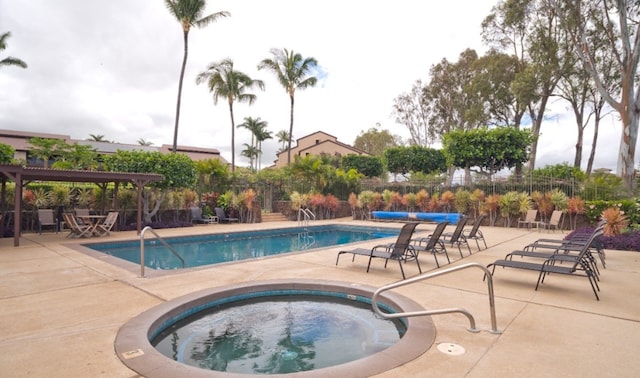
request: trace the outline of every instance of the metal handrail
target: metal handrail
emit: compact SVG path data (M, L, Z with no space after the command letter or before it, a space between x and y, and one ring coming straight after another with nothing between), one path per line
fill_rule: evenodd
M377 303L377 298L383 292L395 288L408 285L434 277L473 267L479 268L484 271L487 278L488 291L491 319L491 328L489 332L496 334L502 333L497 328L494 293L493 287L492 276L489 270L484 266L478 263L468 263L459 266L431 273L425 273L411 278L386 285L376 290L372 297L372 306L374 311L382 317L392 319L404 317L435 315L450 313L461 313L469 319L470 323L469 332L480 332L477 328L472 314L463 308L455 308L431 310L409 312L397 313L385 313L380 310Z
M141 231L140 238L140 255L141 277L144 278L145 276L144 253L144 236L146 231L150 231L164 246L180 260L183 268L185 268L185 263L183 258L163 239L149 226L147 226Z
M312 217L314 221L316 218L314 213L309 209L299 208L298 215L298 224L301 225L308 225L308 224ZM303 218L301 221L301 214L303 214Z

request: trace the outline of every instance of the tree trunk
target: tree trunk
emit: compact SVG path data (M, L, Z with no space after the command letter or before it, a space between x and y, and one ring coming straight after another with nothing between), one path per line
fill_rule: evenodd
M293 94L290 94L290 101L291 105L290 112L290 125L288 142L287 161L288 166L291 162L291 146L293 133L294 113L294 98Z
M184 75L185 72L188 53L188 31L184 31L183 35L184 45L184 52L179 81L178 96L177 98L176 113L174 130L173 147L173 153L177 153L177 144L179 121L181 102L181 97Z
M233 105L231 101L229 104L231 123L232 127L231 128L232 133L231 134L231 171L234 172L235 170L235 127L233 109Z

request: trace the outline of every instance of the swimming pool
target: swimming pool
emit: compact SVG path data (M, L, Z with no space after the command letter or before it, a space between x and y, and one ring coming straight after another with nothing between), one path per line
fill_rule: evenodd
M334 225L301 227L201 235L184 237L166 238L165 241L184 259L186 268L271 256L286 253L381 238L397 236L400 230L392 228ZM157 270L164 270L182 268L181 261L159 241L149 238L145 243L145 266ZM140 240L119 242L82 244L82 246L140 265Z

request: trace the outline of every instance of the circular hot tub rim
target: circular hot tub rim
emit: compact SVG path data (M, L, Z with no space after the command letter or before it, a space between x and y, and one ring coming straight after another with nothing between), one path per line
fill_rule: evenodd
M312 291L338 293L363 297L370 299L377 288L366 285L337 281L315 280L267 280L265 281L252 281L202 290L173 299L150 308L123 325L118 332L114 344L116 354L127 367L145 377L212 377L254 377L258 375L212 371L183 364L163 355L152 345L150 340L169 324L182 317L190 315L207 308L208 304L221 299L255 293L281 291ZM352 377L366 377L384 372L404 364L422 355L432 346L435 339L435 327L430 317L426 316L404 318L406 331L403 337L395 344L376 354L346 363L309 371L285 374L273 374L268 376L305 377L347 376ZM425 310L413 300L394 292L388 291L379 296L381 304L397 311L410 312Z

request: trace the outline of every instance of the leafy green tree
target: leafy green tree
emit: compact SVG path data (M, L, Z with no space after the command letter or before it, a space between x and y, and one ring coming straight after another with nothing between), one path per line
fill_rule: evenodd
M445 134L443 138L443 148L448 164L458 168L470 169L475 168L477 172L489 176L504 168L512 168L521 163L527 161L530 146L533 138L529 130L521 130L511 127L499 127L491 130L484 128L466 131L456 130ZM470 179L464 185L471 185Z
M15 154L15 149L11 146L6 144L0 143L0 164L3 164L10 163L13 161Z
M196 171L198 176L198 190L200 194L207 192L215 192L222 193L227 191L231 177L231 176L228 164L223 163L220 159L208 159L195 162Z
M345 172L353 169L367 177L378 177L382 175L384 170L384 166L380 156L371 156L350 154L341 157L341 167Z
M89 170L95 170L98 166L98 153L96 149L89 145L83 145L76 143L63 149L60 153L59 159L56 160L53 164L53 168L62 169Z
M579 181L584 181L587 176L579 167L569 166L568 163L561 163L563 164L547 165L545 167L536 169L531 172L532 176L537 177L552 177L558 179L575 179Z
M354 143L354 147L375 156L382 156L383 152L386 148L401 145L401 139L399 136L393 135L387 130L378 130L375 128L371 128L365 132L363 131L357 136Z
M152 152L140 151L127 151L119 150L116 154L104 156L104 166L107 171L121 172L152 173L160 174L164 176L163 182L155 182L150 184L143 193L143 214L145 223L150 223L153 217L158 211L165 197L170 189L189 188L195 184L197 176L195 164L187 155L174 153L164 154L156 151ZM153 198L155 200L153 209L150 208Z
M0 67L5 66L17 66L23 68L27 68L27 64L20 59L13 57L6 57L0 61ZM6 50L7 45L7 39L11 36L11 32L6 32L0 35L0 51Z
M28 139L29 144L33 147L29 150L28 154L36 159L42 160L45 168L49 168L49 162L54 156L58 156L64 153L70 146L62 139L58 139L34 137Z
M290 121L287 160L287 164L291 164L291 139L293 134L294 114L294 105L295 91L304 89L315 86L318 80L315 76L312 75L317 66L317 60L312 57L303 58L301 54L290 51L285 48L281 50L277 49L271 49L272 58L263 59L258 66L258 70L267 69L276 75L278 81L289 95L290 101Z
M183 34L184 49L183 58L180 74L176 110L176 114L173 143L173 153L177 152L177 142L179 121L181 100L182 88L187 60L188 54L188 38L191 27L204 27L222 17L226 17L230 15L228 12L224 11L213 13L203 17L206 6L206 0L164 0L166 6L169 11L177 20L180 23Z
M635 172L635 156L640 120L640 80L637 67L640 63L640 24L637 19L640 12L640 3L636 1L582 0L557 1L555 9L563 21L563 25L568 33L587 72L595 82L597 89L607 103L618 112L622 123L622 128L617 167L617 174L621 176L628 190L633 188ZM601 62L604 57L616 57L611 60L620 76L620 86L606 86L608 74ZM605 39L600 38L604 35Z
M225 99L229 107L231 122L231 146L232 152L231 167L232 173L235 169L235 125L233 109L234 102L253 104L258 97L254 94L246 92L256 86L261 89L264 89L264 83L260 80L254 80L246 74L240 71L234 70L234 62L230 59L225 59L219 62L215 62L209 65L206 71L199 73L196 79L197 84L206 82L210 91L213 95L214 106L218 103L219 97Z
M400 174L405 176L409 173L422 173L426 174L435 173L440 173L446 171L446 160L444 154L439 150L427 147L414 145L408 147L402 146L389 148L384 151L384 159L388 171L394 174Z

